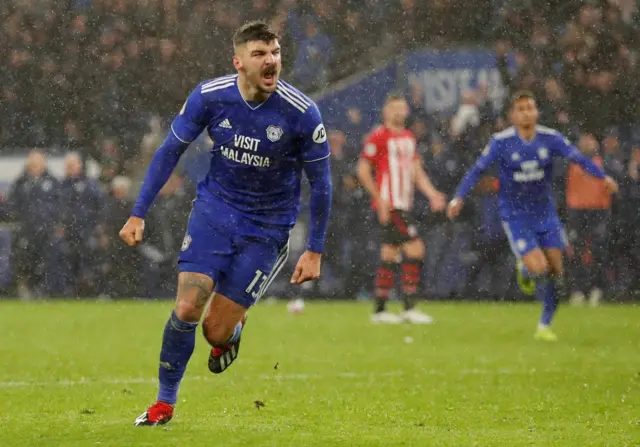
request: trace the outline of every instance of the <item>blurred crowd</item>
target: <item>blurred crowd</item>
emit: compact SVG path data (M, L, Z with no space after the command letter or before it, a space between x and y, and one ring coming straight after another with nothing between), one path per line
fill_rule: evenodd
M165 117L175 113L197 81L225 74L231 70L231 38L235 29L249 19L267 19L282 34L286 77L305 92L315 91L349 74L382 61L401 50L442 38L450 42L480 38L481 14L490 15L489 3L468 9L469 27L448 28L437 16L450 17L449 11L461 7L463 1L308 0L65 0L7 0L0 5L0 54L2 95L0 121L0 145L14 147L39 145L84 148L101 158L101 141L105 138L118 138L123 161L135 155L140 134L145 130L142 118L152 113Z
M12 269L15 277L15 290L21 298L48 296L95 296L112 297L161 296L170 295L174 292L176 256L182 243L185 226L195 192L191 184L178 174L173 174L160 192L147 218L144 243L135 249L129 249L118 239L118 233L129 216L133 204L132 179L126 176L116 176L106 184L85 175L81 158L77 152L69 152L64 158L64 175L62 179L55 178L47 169L47 157L42 151L34 150L29 153L23 173L12 186L2 210L3 217L18 223L13 233Z
M47 174L45 154L33 152L3 207L4 216L19 223L13 249L20 294L155 296L173 287L173 269L192 195L193 181L178 174L167 184L150 216L148 242L137 251L125 250L116 239L149 161L164 136L167 124L196 81L230 72L231 32L246 19L268 18L283 36L285 78L306 92L314 92L354 72L368 69L410 48L474 43L494 48L503 84L510 90L526 88L536 93L543 123L565 133L590 155L600 156L605 169L622 184L621 192L608 204L598 204L600 224L587 232L567 202L571 189L569 167L558 163L556 197L573 238L576 277L587 276L591 288L602 288L621 295L640 287L636 266L640 258L634 224L640 216L640 85L638 4L633 0L546 0L489 0L474 2L431 0L241 0L232 2L201 0L13 0L0 4L0 95L0 146L5 151L20 147L48 147L48 152L73 153L66 158L66 176L62 181ZM463 219L455 224L429 212L427 202L419 199L416 205L428 249L424 275L427 295L445 298L456 296L511 296L515 293L505 281L493 281L511 274L512 260L495 209L496 180L489 176L482 181ZM351 128L329 132L334 162L334 209L327 251L327 280L308 294L347 296L367 295L376 256L375 227L366 196L352 173L366 130L360 125L358 108L348 113ZM406 94L411 107L410 127L417 136L425 165L438 188L450 195L491 134L509 125L505 110L497 110L489 100L490 84L463 91L461 103L455 114L427 113L420 83L408 82ZM101 164L100 178L92 181L83 172L82 165L90 158ZM508 63L508 56L515 58L515 70Z

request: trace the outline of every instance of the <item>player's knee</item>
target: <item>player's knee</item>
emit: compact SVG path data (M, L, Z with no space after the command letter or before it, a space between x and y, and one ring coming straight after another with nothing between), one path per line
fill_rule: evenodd
M546 275L550 273L549 266L548 262L543 258L541 259L535 258L524 262L529 273L538 276L542 276Z
M211 294L213 286L213 281L207 276L197 273L182 272L179 276L178 287L178 295L176 300L175 309L176 315L184 321L199 321L202 314Z
M199 321L203 311L203 308L199 306L196 300L182 299L178 298L176 302L174 310L176 315L180 320L188 322L195 322Z
M425 247L424 242L420 239L416 239L406 244L404 248L404 252L407 257L411 259L415 259L420 260L424 258L425 252Z
M381 248L381 260L385 262L389 262L394 263L399 261L400 256L400 252L399 248L394 246L388 245L383 245Z
M204 338L213 346L218 346L223 345L232 337L235 327L235 325L230 326L220 321L205 320L202 325Z

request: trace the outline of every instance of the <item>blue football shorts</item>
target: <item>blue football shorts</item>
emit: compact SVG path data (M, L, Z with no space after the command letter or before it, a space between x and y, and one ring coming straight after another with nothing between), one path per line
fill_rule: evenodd
M265 227L238 213L227 204L218 202L213 204L209 201L195 200L178 260L180 272L195 272L209 276L215 281L214 291L247 308L251 306L262 297L271 283L286 263L289 247L289 231L281 228Z
M539 216L521 216L501 221L513 253L520 258L536 248L547 249L559 249L564 250L568 244L568 240L564 227L556 213Z

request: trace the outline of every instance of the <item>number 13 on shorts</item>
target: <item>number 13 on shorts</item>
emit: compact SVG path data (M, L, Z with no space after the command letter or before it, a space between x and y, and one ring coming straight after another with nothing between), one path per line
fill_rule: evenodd
M246 293L250 293L255 300L259 300L264 293L266 288L267 282L269 276L265 274L259 270L256 270L255 275L253 279L248 286L245 291Z

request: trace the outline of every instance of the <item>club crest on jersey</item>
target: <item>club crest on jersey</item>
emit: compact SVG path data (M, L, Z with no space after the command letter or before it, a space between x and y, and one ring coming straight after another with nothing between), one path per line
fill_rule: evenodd
M283 132L282 128L278 126L271 125L266 129L267 137L268 139L273 142L279 141L284 132Z
M527 244L526 240L522 239L518 239L516 243L517 247L520 252L522 252L527 248Z
M514 161L519 161L520 159L520 155L516 152L511 155L511 160Z
M549 155L548 150L547 148L543 147L542 147L538 149L538 154L541 159L547 159Z
M192 239L190 235L188 234L186 234L183 240L183 242L181 247L181 251L186 251L189 247L192 241Z

